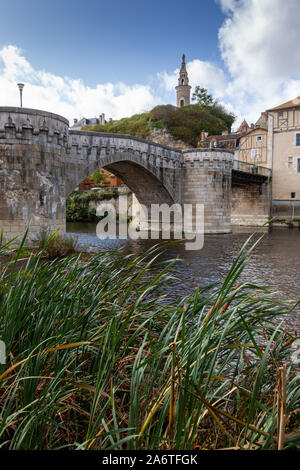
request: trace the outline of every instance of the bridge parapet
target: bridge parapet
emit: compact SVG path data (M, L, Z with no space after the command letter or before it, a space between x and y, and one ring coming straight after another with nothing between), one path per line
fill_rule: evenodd
M226 168L231 171L233 163L234 152L230 150L210 149L202 149L190 149L182 151L185 165L198 166L221 167Z
M134 153L142 158L149 158L159 166L166 166L167 162L171 162L172 167L180 165L183 160L182 151L162 146L153 142L127 135L92 132L88 131L70 131L67 149L67 154L72 156L74 152L81 155L83 150L86 157L91 155L97 158L124 152L130 152Z
M237 171L239 171L250 174L262 176L267 178L271 177L272 173L272 169L258 165L253 164L246 162L245 162L238 160L234 160L233 169Z
M65 146L68 140L68 129L69 123L67 119L55 114L43 111L26 108L0 107L0 141L6 141L6 143L10 143L24 141L33 143L34 142L42 141L42 142L56 145Z

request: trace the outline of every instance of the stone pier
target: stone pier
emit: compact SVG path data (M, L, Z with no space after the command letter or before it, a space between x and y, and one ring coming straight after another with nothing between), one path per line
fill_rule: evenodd
M197 149L183 151L184 163L182 173L182 203L189 204L204 204L204 229L205 233L228 233L231 229L231 178L233 162L233 152L229 150L226 151L217 149ZM194 226L196 221L193 221Z

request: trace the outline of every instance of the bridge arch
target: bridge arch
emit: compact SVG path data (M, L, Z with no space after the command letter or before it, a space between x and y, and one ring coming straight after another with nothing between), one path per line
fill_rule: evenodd
M117 153L103 157L92 162L78 164L76 168L69 173L73 177L67 178L66 193L66 198L79 185L82 180L97 170L102 168L119 177L124 183L136 196L139 202L147 206L155 203L160 204L164 203L173 204L176 197L172 188L169 190L168 186L163 184L163 174L161 168L156 168L148 162L141 162L140 157L132 152ZM68 167L66 173L69 174Z
M182 156L181 152L126 135L107 134L81 131L80 132L70 131L69 140L69 147L66 160L66 197L70 194L81 181L98 169L104 168L120 178L135 194L139 202L147 206L154 203L159 204L165 203L170 204L180 201L180 171Z

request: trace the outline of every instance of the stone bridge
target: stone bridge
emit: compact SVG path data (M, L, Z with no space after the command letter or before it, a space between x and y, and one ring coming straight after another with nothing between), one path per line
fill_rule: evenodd
M233 152L221 149L194 149L182 151L166 147L127 135L109 134L69 130L69 123L65 118L48 112L23 108L0 107L0 225L6 239L22 234L29 224L30 229L29 236L32 240L43 226L51 230L60 229L65 232L65 208L66 198L84 178L100 168L104 168L121 178L124 182L135 194L139 202L147 206L156 203L205 204L205 233L226 233L230 231L231 223L231 189L235 179L238 188L233 206L238 218L244 210L245 199L239 187L251 188L243 192L255 202L252 204L253 214L248 213L245 222L257 221L257 210L261 212L260 217L264 222L268 216L268 186L266 178L258 181L250 178L238 178L233 169L234 161Z

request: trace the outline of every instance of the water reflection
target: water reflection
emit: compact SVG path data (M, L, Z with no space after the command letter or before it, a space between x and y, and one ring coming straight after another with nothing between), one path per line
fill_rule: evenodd
M173 298L186 295L198 287L204 286L216 280L224 278L242 245L254 230L253 228L244 227L233 229L231 234L206 235L203 249L198 251L186 251L184 244L171 245L166 247L162 257L166 259L179 257L181 260L176 263L179 280L172 282L169 295ZM256 280L271 287L276 292L279 298L298 300L300 296L300 231L296 229L275 228L264 230L264 237L253 253L250 261L243 274L243 279ZM67 229L70 234L77 235L80 246L95 250L114 249L121 249L126 253L140 254L158 242L153 240L99 240L96 236L95 224L85 223L67 223ZM300 312L294 312L292 321L293 325L300 326Z

